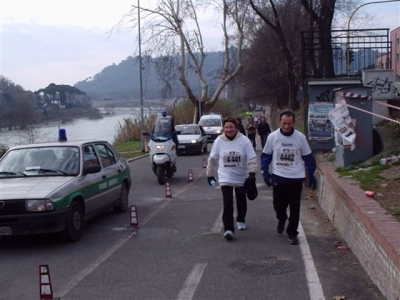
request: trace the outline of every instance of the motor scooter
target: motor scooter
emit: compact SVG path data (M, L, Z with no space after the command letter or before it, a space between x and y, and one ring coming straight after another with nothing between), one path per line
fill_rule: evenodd
M149 136L150 140L148 144L150 152L149 154L152 170L157 177L158 183L161 185L165 184L165 177L171 178L176 171L177 147L178 140L176 135L179 133L175 131L173 120L171 116L164 115L157 117L154 123L152 135L150 135L144 131L143 136Z

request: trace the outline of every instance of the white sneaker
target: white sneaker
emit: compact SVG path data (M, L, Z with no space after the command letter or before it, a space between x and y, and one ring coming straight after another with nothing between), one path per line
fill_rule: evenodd
M225 230L224 237L224 238L228 240L232 240L234 237L234 233L232 231L228 230L226 232Z
M237 226L238 230L245 230L246 228L246 224L243 222L237 222Z

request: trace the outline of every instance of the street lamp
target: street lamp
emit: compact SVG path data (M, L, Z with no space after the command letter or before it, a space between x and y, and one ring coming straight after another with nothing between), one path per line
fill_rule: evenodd
M391 2L400 2L400 0L384 0L386 1L371 2L365 3L356 8L352 13L348 21L347 31L347 35L346 54L347 74L348 76L350 73L350 67L351 63L350 58L350 25L352 18L357 11L361 8L367 5L374 4L386 3Z
M140 106L141 126L141 146L142 152L145 152L145 146L143 133L144 131L144 123L143 102L143 93L142 72L142 65L141 44L141 36L140 15L140 0L137 1L138 5L138 40L139 46L138 44L139 52L139 69L140 89Z

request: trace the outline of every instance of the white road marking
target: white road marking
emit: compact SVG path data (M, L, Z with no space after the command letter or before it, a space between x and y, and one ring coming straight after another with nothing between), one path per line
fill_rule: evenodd
M298 231L299 229L299 239L300 243L299 244L302 255L303 261L304 261L306 278L310 296L310 300L325 300L322 287L319 278L310 250L301 222L300 221Z
M71 290L77 285L87 276L91 273L102 263L107 259L117 250L124 245L127 241L131 239L132 237L136 232L133 232L127 237L118 241L114 246L110 248L106 251L96 260L90 264L75 276L73 277L71 281L64 286L59 292L58 292L54 294L58 297L62 298Z
M90 264L75 276L73 277L71 281L67 283L64 287L61 288L59 292L55 293L54 294L61 298L63 297L83 280L87 276L91 273L100 265L106 260L116 251L120 248L137 233L134 231L126 237L119 240L111 247L104 252L102 254L100 257ZM154 211L147 216L147 218L141 221L140 226L143 226L168 204L171 202L168 201L157 207Z
M193 297L199 283L201 279L203 273L207 265L207 263L197 263L193 268L191 272L187 278L183 286L178 295L177 300L191 300Z
M222 217L223 211L222 209L216 220L214 224L211 229L211 232L216 233L220 233L222 230L223 226L222 221Z

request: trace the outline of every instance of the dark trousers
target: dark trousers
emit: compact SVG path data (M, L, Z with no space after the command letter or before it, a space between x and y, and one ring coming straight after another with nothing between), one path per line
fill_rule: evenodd
M260 135L262 149L264 149L264 145L265 146L268 135Z
M254 133L248 133L248 137L250 140L253 146L254 149L256 146L256 139L255 141L256 137L256 133L252 134Z
M290 210L289 222L286 231L289 237L296 237L298 234L297 228L298 229L300 214L300 204L301 194L303 182L298 182L288 185L278 185L273 188L273 206L276 213L276 216L280 223L284 223L288 219L287 212L288 206Z
M245 218L247 211L247 202L243 187L221 186L221 188L223 199L223 213L222 218L225 231L230 230L233 232L235 231L234 220L233 189L235 189L236 200L237 210L237 222L245 222Z

